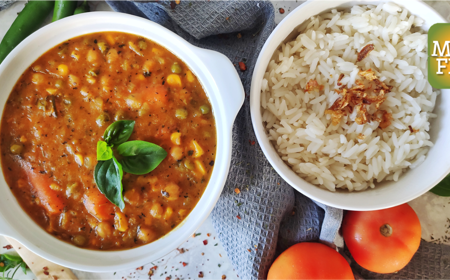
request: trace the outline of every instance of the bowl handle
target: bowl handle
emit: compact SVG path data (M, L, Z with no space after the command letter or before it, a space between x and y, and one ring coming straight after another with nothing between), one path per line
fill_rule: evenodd
M214 81L217 88L217 92L219 93L221 104L225 109L224 111L227 125L230 130L238 113L244 102L245 96L244 89L238 74L235 68L229 59L224 55L218 52L199 48L195 48L196 54L208 69Z

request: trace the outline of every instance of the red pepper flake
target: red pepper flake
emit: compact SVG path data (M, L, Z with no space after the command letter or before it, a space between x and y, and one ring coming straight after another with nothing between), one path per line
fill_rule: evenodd
M244 62L240 61L242 62L239 62L239 67L242 72L247 70L247 68Z
M143 270L143 266L139 266L141 267L136 268L136 270Z
M204 274L203 276L203 272L200 271L198 275L199 278L203 278Z
M42 272L46 275L49 275L49 272L47 271Z
M284 14L285 12L286 11L282 8L279 8L279 10L280 14Z
M252 140L249 140L250 145L255 145L256 142Z
M222 279L225 280L226 279L226 275L222 275Z
M186 267L188 264L189 263L182 262L183 267Z
M10 246L9 244L3 247L3 248L7 250L9 250L13 248L11 244Z
M212 235L209 233L207 233L207 237L210 237Z
M207 239L206 241L205 239L203 242L204 245L207 245L208 243Z
M166 280L170 280L171 278L171 276L168 276L164 279Z
M251 252L251 249L247 249L248 252Z
M235 190L234 190L236 194L239 194L240 193L240 189L239 188L235 188Z
M240 220L241 218L238 214L236 217Z
M228 21L229 19L229 17L224 18Z
M43 267L43 271L44 269L45 271L50 269L47 267Z

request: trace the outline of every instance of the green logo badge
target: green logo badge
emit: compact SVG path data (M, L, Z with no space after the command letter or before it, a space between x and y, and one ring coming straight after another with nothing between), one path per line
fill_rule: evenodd
M440 89L450 89L450 24L446 23L439 23L432 25L428 32L428 80L431 85L435 88Z

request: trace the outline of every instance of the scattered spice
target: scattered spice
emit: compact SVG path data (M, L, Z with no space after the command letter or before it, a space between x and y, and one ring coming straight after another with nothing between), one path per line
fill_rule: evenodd
M357 137L358 139L363 140L365 139L365 135L363 133L359 133Z
M206 241L205 239L203 242L204 245L207 245L208 243L207 239Z
M200 271L198 275L199 278L203 278L204 277L203 272Z
M46 275L49 275L49 272L47 271L42 272Z
M207 233L207 236L210 237L212 235L209 233Z
M282 8L279 8L279 12L280 14L284 14L285 12L286 11Z
M45 271L49 270L49 268L47 267L43 267L44 272Z
M242 72L246 71L247 69L247 68L244 62L240 61L242 62L239 62L239 67Z
M224 18L228 21L229 19L229 17Z
M186 267L188 264L189 263L182 262L183 267Z
M4 249L9 250L13 248L11 244L10 246L9 244L5 246L3 246Z
M238 39L242 38L242 37L241 33L238 33L237 36Z
M251 249L247 249L248 252L251 252Z
M236 217L240 220L241 218L238 214Z
M359 62L366 58L371 51L374 50L374 46L373 44L369 44L365 46L360 50L360 51L357 56L357 62Z
M412 128L410 124L408 127L411 133L415 133L419 131L420 130L414 129Z
M256 142L253 140L249 140L250 145L255 145Z
M235 188L235 190L234 190L236 194L239 194L240 193L240 189L239 188Z
M143 266L139 266L141 267L136 268L136 270L143 270Z
M217 243L215 244L213 245L216 246L219 244Z
M6 265L2 262L0 262L0 267L4 267Z
M340 86L342 85L340 81L341 81L344 76L344 75L345 74L341 73L337 81L337 85Z
M194 237L201 235L201 233L194 233L193 236Z
M52 276L54 280L58 280L59 278L56 276Z
M177 248L177 251L181 254L185 252L184 248Z
M222 275L222 279L225 280L226 279L226 275Z

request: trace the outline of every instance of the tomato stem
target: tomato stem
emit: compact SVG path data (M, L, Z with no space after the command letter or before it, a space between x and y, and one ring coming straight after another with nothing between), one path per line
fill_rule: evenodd
M385 224L380 227L380 232L383 236L388 237L392 235L393 231L392 227L388 224Z

